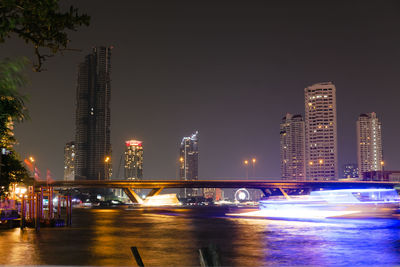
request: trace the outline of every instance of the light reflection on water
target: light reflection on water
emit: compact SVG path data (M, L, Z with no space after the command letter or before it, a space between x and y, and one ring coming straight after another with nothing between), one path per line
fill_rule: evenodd
M227 218L213 212L211 216L205 209L197 210L190 209L164 210L149 209L139 210L109 209L78 209L73 212L73 228L41 228L39 235L32 229L22 230L18 229L0 230L0 264L13 265L91 265L102 266L135 265L130 249L131 246L137 246L146 266L199 266L198 249L212 243L216 244L220 252L222 265L233 266L322 265L395 265L400 263L400 228L395 220L332 220L321 222L310 222L231 218Z

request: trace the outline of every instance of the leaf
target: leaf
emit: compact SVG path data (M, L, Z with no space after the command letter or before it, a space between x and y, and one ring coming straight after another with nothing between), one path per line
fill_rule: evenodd
M41 54L40 49L48 49L52 56L67 48L69 40L66 30L71 30L75 31L78 27L84 25L88 26L90 22L90 17L85 14L79 15L77 8L70 6L69 11L65 12L60 12L59 0L0 0L0 42L4 42L13 32L27 43L33 45L37 63L33 63L36 71L41 71L42 64L47 56Z

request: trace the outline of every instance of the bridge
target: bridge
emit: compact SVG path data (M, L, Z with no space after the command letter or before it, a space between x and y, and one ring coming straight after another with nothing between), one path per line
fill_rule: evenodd
M359 189L366 188L393 188L400 185L400 181L396 182L376 181L304 181L282 180L207 180L185 181L168 179L168 180L87 180L65 181L53 181L49 183L45 181L34 181L34 187L44 187L48 186L60 188L108 188L123 189L132 202L140 203L144 202L135 192L133 189L151 189L147 197L158 195L164 188L237 188L260 189L267 196L268 190L279 189L283 195L287 196L285 190L302 189L308 190L327 189L338 189L355 188Z

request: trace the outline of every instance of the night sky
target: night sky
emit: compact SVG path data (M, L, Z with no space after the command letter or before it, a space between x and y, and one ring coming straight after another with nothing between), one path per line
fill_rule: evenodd
M23 90L30 95L29 109L32 120L16 125L15 134L20 143L17 148L23 158L33 154L43 177L49 168L55 179L63 179L63 151L65 143L74 140L77 66L95 45L113 45L112 63L111 136L113 152L114 177L116 175L125 140L137 139L144 141L144 179L177 178L178 147L182 138L197 130L200 134L199 178L245 178L243 160L254 156L258 159L255 176L260 177L280 177L279 125L281 119L287 112L304 114L304 88L314 83L328 81L335 82L337 93L339 164L357 163L356 122L359 113L376 112L383 123L383 142L385 170L400 170L399 78L400 69L400 1L164 1L97 1L61 1L66 6L73 5L92 17L90 25L70 34L71 46L83 52L68 52L48 60L45 64L47 71L40 73L27 72L31 83ZM32 48L15 38L0 45L0 57L33 56Z

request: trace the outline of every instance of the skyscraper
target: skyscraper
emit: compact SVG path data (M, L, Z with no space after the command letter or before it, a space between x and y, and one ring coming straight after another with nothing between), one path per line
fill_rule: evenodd
M67 142L64 148L64 180L66 181L70 181L75 179L75 154L76 156L75 147L75 143L73 142L69 142L68 144Z
M134 140L125 141L125 150L123 155L124 159L124 179L131 180L142 180L143 176L143 145L142 141ZM123 191L123 189L113 189L114 195L122 199L126 199L127 197ZM140 189L133 190L139 195ZM119 176L119 165L117 172L117 176ZM122 155L121 157L120 166L122 161ZM121 177L116 177L119 179Z
M305 95L305 138L306 160L306 180L336 180L338 177L338 165L337 142L337 126L336 103L336 90L335 85L331 82L325 82L312 85L304 89Z
M198 180L198 161L199 157L198 142L198 130L189 137L183 137L180 147L179 167L180 169L180 180L190 181L191 180ZM184 188L181 191L181 196L185 198L191 196L199 195L200 190L196 189Z
M373 113L361 114L357 121L357 144L358 164L360 175L361 177L364 172L375 171L381 171L383 167L382 139L381 128L381 123L377 117L376 113L372 112Z
M125 179L136 180L141 180L143 177L143 148L142 141L134 140L130 140L125 142L126 148L125 146L125 150L124 157L125 155L124 173L124 177Z
M287 113L285 117L282 120L280 126L280 141L281 163L281 175L282 179L297 180L305 180L305 134L304 123L303 119L301 115L295 115Z
M111 51L112 47L95 47L90 55L86 56L84 62L79 64L78 75L77 95L76 116L76 171L76 179L101 180L107 179L111 170L110 160L111 154L110 131L110 108L111 86L110 71L111 73Z

